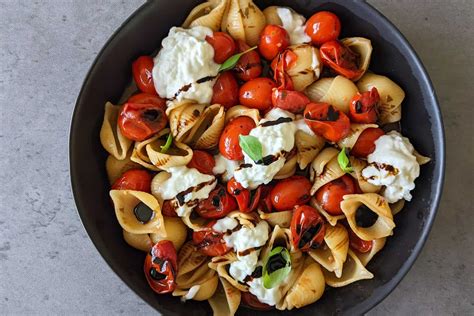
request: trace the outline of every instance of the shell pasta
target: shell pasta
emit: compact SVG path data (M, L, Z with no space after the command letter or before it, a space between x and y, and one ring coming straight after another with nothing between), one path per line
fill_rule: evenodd
M189 300L208 301L215 315L234 315L241 305L260 310L292 310L317 302L329 287L335 288L378 277L370 272L370 261L383 254L383 248L396 227L396 218L411 195L423 164L429 163L431 159L417 152L408 138L390 127L399 122L405 94L401 86L385 76L371 72L370 63L374 49L370 38L356 37L339 38L342 26L336 14L322 10L307 18L290 8L274 6L260 9L250 0L208 0L195 7L180 26L172 27L156 56L140 56L132 63L133 83L124 93L122 105L106 102L100 137L101 144L109 155L105 166L110 186L110 196L123 240L132 247L143 252L145 276L152 292L178 297L183 305Z

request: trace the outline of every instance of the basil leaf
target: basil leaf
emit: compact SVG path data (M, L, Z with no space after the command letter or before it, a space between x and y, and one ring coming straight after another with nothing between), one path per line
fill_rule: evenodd
M161 150L159 151L162 153L166 153L168 151L172 144L172 140L173 138L171 133L169 133L165 144L161 146L160 147Z
M288 249L281 247L275 247L270 253L263 267L263 272L262 276L263 280L263 284L266 289L270 289L275 287L284 281L288 275L291 271L291 258Z
M220 67L218 71L220 72L228 70L233 69L237 63L239 61L240 57L249 52L256 49L258 47L256 46L253 47L245 51L234 55L228 58L225 62L220 65Z
M240 135L239 138L239 144L242 149L254 162L258 161L263 159L262 158L263 152L262 145L259 140L255 137L250 135Z
M350 161L348 157L348 151L344 146L338 155L337 160L338 158L338 163L340 167L345 173L349 173L353 172L353 169L351 165Z

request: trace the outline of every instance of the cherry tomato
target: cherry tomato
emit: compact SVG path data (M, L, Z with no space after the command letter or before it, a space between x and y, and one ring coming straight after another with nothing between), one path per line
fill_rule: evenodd
M249 292L241 292L241 297L242 303L254 309L259 310L270 310L274 308L275 307L260 302L257 297Z
M212 37L206 35L206 40L209 44L213 46L214 50L214 61L219 64L223 63L235 53L236 47L235 42L231 36L226 33L222 32L214 32Z
M330 67L332 69L337 73L351 80L356 78L362 74L362 70L359 67L359 62L360 56L342 43L338 41L331 41L323 44L320 48L320 53L323 64Z
M211 104L221 104L227 109L238 104L239 100L239 87L237 82L232 72L227 71L220 74L215 83L213 87L213 94Z
M178 271L177 258L176 251L172 242L167 240L162 240L155 244L147 255L144 265L144 272L147 280L151 288L158 294L170 293L175 289L176 285L175 279Z
M349 233L349 237L350 245L351 248L356 250L361 253L365 253L370 251L371 250L373 245L373 241L366 241L361 239L350 229L348 229Z
M166 126L168 121L164 109L157 105L149 104L126 103L123 107L119 115L118 122L119 127L123 135L127 138L136 141L143 141L161 130Z
M179 217L176 212L176 210L171 203L171 201L169 200L165 200L161 209L161 211L164 216L173 217Z
M150 104L155 105L160 107L164 110L166 110L166 100L162 98L155 94L143 93L137 93L139 94L132 95L127 101L127 103L146 104Z
M210 193L208 198L200 201L197 206L196 210L199 215L204 218L218 219L224 217L229 213L237 209L237 204L234 198L228 193L223 185L218 184L214 190Z
M235 178L231 178L227 185L227 192L233 196L237 202L238 207L241 212L248 213L256 210L259 204L262 190L262 186L260 186L256 189L252 191L244 188L240 183L235 180Z
M377 119L377 110L380 99L377 89L374 86L371 90L362 93L357 93L352 99L350 105L350 109L349 116L352 122L366 124L376 123Z
M114 190L130 190L141 191L150 193L151 189L151 184L152 178L150 174L146 170L138 169L132 169L123 173L120 178L119 178L113 183L112 188Z
M259 77L261 74L263 69L260 58L259 53L253 50L241 56L234 69L234 71L239 79L246 81ZM243 40L237 41L238 51L243 52L250 48Z
M308 251L320 247L323 242L325 233L325 222L317 210L307 205L300 206L297 206L294 210L290 226L290 228L292 235L292 239L294 247L303 251Z
M328 183L321 187L316 193L316 199L323 209L330 214L335 216L343 214L340 205L344 195L348 194L352 194L356 193L356 187L354 181L352 177L348 175L345 175Z
M217 222L214 220L209 223L206 230L198 231L193 232L193 242L201 253L211 257L224 255L231 250L226 244L223 238L224 233L217 232L212 229L212 226Z
M359 158L365 158L375 150L375 142L380 136L384 135L384 131L379 128L366 128L360 135L350 153L352 155Z
M307 125L317 134L332 142L336 142L347 136L350 130L350 120L343 112L326 103L309 103L306 107L304 113L304 118Z
M286 90L278 88L273 90L272 95L272 103L274 107L277 107L290 112L297 114L303 112L307 104L311 102L310 100L304 93L297 91Z
M310 200L311 196L310 192L312 184L310 182L306 177L302 176L293 176L286 179L279 181L272 189L270 194L273 207L278 211L292 210L296 206L306 204Z
M252 108L265 111L272 107L272 89L276 88L276 84L272 80L268 78L257 78L246 82L245 84L241 86L239 93L240 104Z
M154 64L153 59L149 56L141 56L133 62L132 67L132 71L134 80L138 88L143 92L151 94L157 94L154 85L153 81L152 72Z
M319 46L328 41L336 40L339 36L341 28L341 24L339 19L336 15L331 12L325 11L316 12L306 23L305 33L311 38L313 44Z
M222 133L220 137L219 144L219 150L222 155L226 158L230 160L242 160L244 157L242 150L239 144L239 135L248 135L252 129L256 126L255 122L250 118L245 116L241 116L232 120L227 124Z
M204 151L200 150L195 150L194 149L193 154L191 161L187 164L187 167L196 169L200 172L206 174L213 175L212 171L215 166L215 162L214 157L210 154Z
M261 55L268 60L271 60L277 56L281 52L287 48L290 44L290 38L287 31L283 27L276 25L272 25L270 24L265 27L261 33L259 42L258 47Z
M275 58L273 60L271 64L271 68L274 74L274 80L278 83L279 89L286 90L294 90L293 82L291 78L288 74L287 71L296 64L298 59L298 55L294 51L287 49L281 53Z
M271 192L273 188L273 186L269 184L265 185L261 185L261 191L260 198L258 206L258 209L266 213L269 213L273 211L273 206L271 196Z

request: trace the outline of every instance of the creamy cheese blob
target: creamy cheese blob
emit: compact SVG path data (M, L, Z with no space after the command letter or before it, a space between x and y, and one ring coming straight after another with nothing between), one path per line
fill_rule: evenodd
M293 11L288 8L283 7L279 7L276 11L282 22L282 27L288 32L290 39L291 45L298 44L307 43L311 42L311 38L306 34L305 29L305 18L301 15Z
M169 99L175 99L179 101L186 99L194 100L200 103L206 104L210 103L213 92L213 87L215 80L204 80L203 78L214 77L218 74L219 64L214 62L214 48L205 40L206 36L212 36L213 32L209 27L197 26L189 29L185 29L178 27L172 27L169 32L168 36L162 41L162 48L154 59L154 65L152 73L155 89L161 97ZM198 82L201 78L204 82Z
M235 170L237 170L240 164L240 162L232 160L227 159L223 156L221 154L217 154L219 155L214 156L215 164L215 166L212 171L214 175L220 175L222 179L224 182L228 182L234 175Z
M377 139L375 143L376 147L374 152L367 157L369 164L362 172L363 177L369 182L375 185L382 185L386 186L383 195L390 204L402 199L410 201L412 197L410 193L415 187L415 179L419 176L420 168L415 156L414 155L414 148L408 138L404 137L396 131L392 131Z
M188 293L181 297L181 301L185 302L186 300L190 300L194 298L200 289L201 285L193 285L188 291Z
M266 116L260 121L258 126L251 130L249 135L256 137L262 145L262 151L263 157L274 156L277 160L267 165L263 164L256 164L244 151L244 160L246 167L242 167L234 172L235 179L245 188L256 189L259 185L269 183L283 166L286 160L283 154L292 151L295 142L294 135L296 131L296 126L293 121L295 116L292 113L276 108L268 112ZM291 121L266 126L265 123L270 123L282 118L289 118Z
M257 297L259 301L265 304L272 306L276 305L280 301L282 297L282 292L279 286L270 289L266 289L263 284L263 278L255 278L250 282L248 282L249 288L249 292Z
M213 227L212 227L214 231L224 233L233 229L238 226L238 222L236 219L229 217L224 217L224 218L217 220Z
M312 129L308 126L303 118L299 118L294 121L294 122L296 129L304 132L310 135L315 135L315 134Z

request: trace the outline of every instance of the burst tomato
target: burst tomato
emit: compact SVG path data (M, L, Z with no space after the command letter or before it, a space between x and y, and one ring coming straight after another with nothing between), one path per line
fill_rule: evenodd
M260 58L259 53L253 50L240 57L240 58L234 69L234 71L239 79L246 81L259 77L261 74L263 69ZM239 52L243 52L251 48L243 41L239 40L237 43L238 49Z
M132 169L123 173L122 176L115 181L112 186L112 190L130 190L141 191L150 193L152 177L146 170L138 169Z
M258 205L258 209L266 213L269 213L273 211L273 207L271 195L271 192L273 188L273 185L268 184L266 185L260 185L261 189L260 198Z
M323 242L325 233L325 223L323 219L316 209L306 205L295 207L293 214L290 227L292 236L292 239L294 247L303 251L308 251L320 247Z
M332 142L336 142L347 136L350 130L350 120L343 112L326 103L309 103L306 107L304 113L304 118L309 127L317 134Z
M349 79L354 79L358 77L362 74L362 71L359 67L359 60L360 56L349 48L340 42L335 40L336 41L325 42L320 48L320 54L322 61L324 65L328 66L337 73Z
M306 23L305 33L311 38L313 44L319 46L328 41L336 40L339 36L341 28L341 24L339 19L336 15L331 12L325 11L316 12Z
M303 93L298 91L294 91L282 89L278 88L273 90L272 95L272 103L274 107L277 107L290 112L297 114L303 112L307 104L311 102L309 98Z
M214 49L214 61L219 64L223 63L235 53L236 47L235 42L231 36L226 33L222 32L214 32L212 37L206 35L206 40Z
M152 72L154 64L153 59L149 56L141 56L133 62L132 67L132 71L134 80L138 88L143 92L151 94L157 94L154 85L153 81Z
M147 280L151 288L158 294L170 293L175 289L176 285L175 279L178 272L177 257L176 251L172 242L167 240L162 240L155 244L145 259L144 268L144 272Z
M213 87L213 94L211 104L221 104L227 109L238 104L239 100L239 87L237 82L232 72L227 71L220 74L215 83Z
M281 52L287 48L290 44L290 38L287 31L283 27L276 25L272 25L270 24L265 27L261 33L259 42L258 47L261 55L268 60L271 60L277 56Z
M276 88L276 84L272 80L268 78L257 78L249 81L242 85L239 92L239 96L240 104L251 108L255 108L264 111L269 109L272 105L272 90Z
M384 131L379 128L366 128L360 135L350 153L352 155L359 158L365 158L375 150L375 141L380 137L384 135Z
M350 109L349 116L352 122L366 124L375 123L377 120L377 109L380 101L380 97L376 88L374 86L371 90L362 93L357 93L352 99L350 103Z
M310 191L312 186L310 182L306 177L302 176L293 176L286 179L280 180L273 188L270 194L273 207L278 211L282 211L289 210L293 209L296 205L301 205L305 204L310 200L311 196Z
M223 255L231 250L226 244L223 238L223 233L217 232L212 229L212 227L217 221L212 221L205 227L208 229L193 232L193 242L196 246L199 251L204 254L211 257Z
M196 169L200 172L206 174L213 175L212 171L215 166L215 162L214 157L210 154L204 151L200 150L195 150L194 149L193 154L191 161L187 164L187 167Z
M227 192L233 196L237 202L238 207L241 212L248 213L256 210L259 204L262 190L262 186L260 186L254 190L245 189L240 183L235 180L235 178L231 178L227 185Z
M344 195L348 194L352 194L356 193L356 187L354 181L352 177L348 175L345 175L328 183L321 187L316 193L316 199L323 209L330 214L335 216L343 214L340 205Z
M157 105L149 104L126 103L122 108L118 120L118 125L123 135L127 138L136 141L143 141L164 128L167 123L167 117L163 108Z
M208 198L200 201L197 206L196 210L199 215L204 218L217 219L221 218L225 216L232 211L237 210L237 204L234 198L228 193L223 185L218 184L214 190L210 193Z
M219 144L219 150L222 155L226 158L232 160L242 160L244 157L242 150L239 144L239 135L248 135L252 129L256 126L255 122L250 118L245 116L241 116L232 120L227 124L222 133L220 137Z

